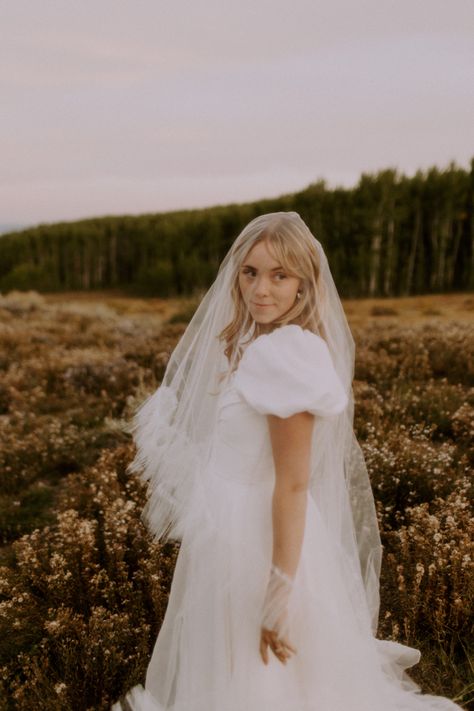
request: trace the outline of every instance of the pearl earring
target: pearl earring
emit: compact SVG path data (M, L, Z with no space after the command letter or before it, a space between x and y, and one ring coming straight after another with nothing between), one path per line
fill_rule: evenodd
M302 291L298 291L297 293L297 297L298 299L301 298L302 293L300 292Z

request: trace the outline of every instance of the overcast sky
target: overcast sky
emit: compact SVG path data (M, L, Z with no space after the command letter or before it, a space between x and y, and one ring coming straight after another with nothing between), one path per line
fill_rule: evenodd
M465 167L474 153L474 0L163 0L3 0L0 5L0 223L27 224L109 214L139 213L244 201L296 191L323 177L330 186L355 184L361 173L393 166L408 174L435 164L443 168L452 160Z

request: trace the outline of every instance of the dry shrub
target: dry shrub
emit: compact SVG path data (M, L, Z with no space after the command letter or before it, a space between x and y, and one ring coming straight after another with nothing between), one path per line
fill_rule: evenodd
M370 310L370 316L391 316L398 315L398 312L392 307L384 305L374 305Z
M429 355L430 364L433 374L439 378L446 377L449 382L458 382L470 387L474 386L474 326L462 326L453 322L436 330L425 326L422 331L422 338Z
M443 312L437 308L429 307L430 308L423 309L421 313L425 316L438 316L442 315Z
M97 434L93 434L89 437L75 425L69 422L61 422L59 418L50 417L34 418L28 413L18 413L12 417L4 418L0 451L0 489L6 493L14 493L22 490L26 486L47 474L60 473L63 467L66 471L76 470L84 461L81 455L82 444L86 453L93 443L93 439Z
M364 381L369 384L375 386L381 391L387 389L390 385L399 375L399 365L396 358L385 347L375 344L367 339L361 339L361 342L357 349L357 357L355 367L355 378L360 381Z
M128 478L124 470L131 454L130 445L103 454L95 466L72 478L61 500L57 523L22 538L13 545L13 563L1 570L0 645L1 680L4 694L14 708L21 710L58 708L65 709L107 709L125 688L142 681L149 655L165 610L177 550L175 546L152 543L138 516L144 502L144 491L138 480Z
M373 430L377 431L382 427L385 407L384 398L375 386L364 381L354 380L353 385L354 400L356 416L354 425L356 434L359 439L366 439Z
M357 371L359 377L375 384L382 388L390 387L394 381L405 379L424 380L432 375L428 352L421 337L420 328L407 328L394 325L375 329L361 338L362 346L357 348ZM362 337L359 332L358 338Z
M421 383L433 377L446 378L448 382L470 387L474 386L474 328L470 325L452 323L439 326L426 324L409 326L397 325L387 325L368 331L359 327L353 329L357 347L356 377L382 388L392 385L394 380L407 379Z
M54 502L54 489L68 473L81 470L94 462L103 448L117 445L126 439L118 427L111 428L109 422L130 417L132 407L142 395L156 387L162 376L172 348L183 327L167 326L159 338L142 315L134 320L118 318L111 309L69 305L50 306L32 294L2 296L2 302L16 314L0 322L0 368L3 372L0 387L0 545L51 521L50 509ZM87 344L77 347L78 333Z
M464 474L464 470L459 471L459 463L456 457L456 447L454 443L447 441L437 444L430 439L431 429L417 424L407 429L404 424L386 431L382 436L373 429L366 441L362 445L375 497L381 505L380 524L384 531L399 527L405 520L407 509L421 503L429 503L440 497L448 496L458 479Z
M45 300L43 296L37 292L32 290L28 291L19 291L13 290L4 295L0 294L0 307L6 311L15 314L34 311L45 307Z
M120 413L123 408L125 397L139 385L141 375L139 367L136 363L127 361L123 356L110 356L107 352L102 354L86 349L82 351L75 349L66 353L47 356L41 359L23 358L20 364L12 364L4 380L3 386L8 389L10 400L8 411L12 410L15 405L24 405L29 411L33 408L40 413L59 411L79 397L88 399L89 405L102 403L109 413Z
M454 438L454 416L465 403L474 403L474 389L466 390L460 383L452 384L448 383L446 379L437 380L431 378L422 383L404 380L397 381L392 387L384 400L385 404L386 422L402 422L406 425L425 424L429 425L432 430L434 439Z
M452 426L453 434L456 440L466 453L467 459L470 465L474 466L474 407L465 401L452 416Z
M121 431L112 431L101 423L98 413L83 412L90 421L74 422L74 411L63 418L46 415L35 416L31 413L18 411L8 416L0 416L2 431L0 443L0 544L5 544L50 519L45 509L54 501L53 488L69 473L79 471L95 461L104 447L114 445L126 439Z
M474 519L472 515L472 484L467 478L458 483L458 488L445 498L437 498L431 505L424 503L405 510L405 522L398 530L385 533L385 552L382 579L382 608L380 634L420 648L430 656L429 648L436 649L439 661L435 668L421 666L414 673L425 689L436 692L440 688L439 675L443 676L441 687L454 696L463 689L461 669L469 680L469 659L472 648L474 589ZM458 667L458 678L446 674L446 668L451 669Z

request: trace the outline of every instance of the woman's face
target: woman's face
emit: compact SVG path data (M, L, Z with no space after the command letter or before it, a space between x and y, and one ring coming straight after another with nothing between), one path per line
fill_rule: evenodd
M243 299L253 319L260 324L269 324L284 314L293 306L300 283L300 278L289 275L275 257L266 241L262 240L256 244L247 254L240 268L239 275L239 284Z

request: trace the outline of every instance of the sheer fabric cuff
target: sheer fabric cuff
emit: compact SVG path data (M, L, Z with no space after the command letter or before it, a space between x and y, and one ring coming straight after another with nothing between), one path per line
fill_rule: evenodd
M265 598L262 611L262 627L269 630L275 631L279 636L285 636L288 632L288 605L290 597L294 584L293 578L280 569L277 565L271 564L270 575Z

